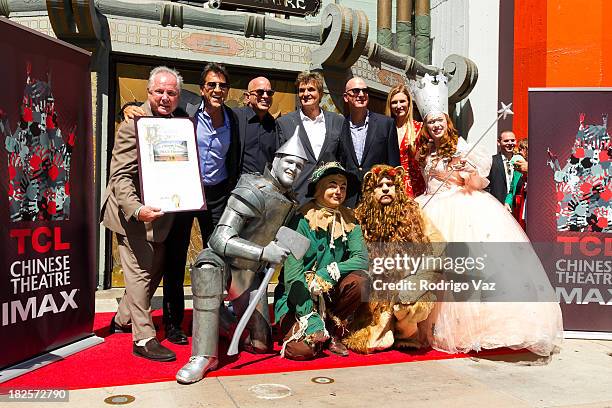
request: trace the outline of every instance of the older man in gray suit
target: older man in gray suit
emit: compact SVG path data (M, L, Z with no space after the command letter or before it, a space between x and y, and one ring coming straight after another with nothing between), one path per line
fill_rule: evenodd
M120 125L116 135L110 168L110 176L102 202L101 219L104 226L117 234L118 248L125 279L126 290L120 302L118 311L111 322L111 333L131 330L133 339L133 355L156 361L172 361L176 359L175 353L158 342L151 315L151 299L162 277L165 242L173 221L173 215L163 213L161 209L143 204L140 188L137 152L137 144L134 119L129 119ZM143 107L145 116L172 117L178 105L182 79L178 72L166 67L156 67L151 72L147 88L148 98Z
M308 181L314 169L321 163L333 161L337 161L339 156L341 147L340 140L344 118L338 114L324 110L319 106L323 95L323 78L319 73L303 72L297 76L296 85L300 105L300 109L277 118L281 142L290 138L298 128L298 135L306 152L308 161L305 165L293 188L296 193L299 203L303 204L308 201L306 197Z

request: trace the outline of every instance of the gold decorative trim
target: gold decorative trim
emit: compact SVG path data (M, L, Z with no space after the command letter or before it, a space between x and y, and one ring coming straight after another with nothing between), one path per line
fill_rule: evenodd
M197 31L188 30L172 27L162 27L155 25L116 20L109 22L111 42L132 44L160 48L196 52L215 55L247 58L276 63L311 64L311 46L276 40L267 40L255 39Z

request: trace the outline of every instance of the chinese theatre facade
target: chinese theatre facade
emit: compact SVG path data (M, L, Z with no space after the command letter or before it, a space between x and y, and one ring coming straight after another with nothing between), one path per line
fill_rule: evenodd
M368 20L372 13L321 0L202 0L176 1L114 0L0 0L0 14L22 25L73 44L92 52L92 98L95 177L98 200L106 184L108 165L120 108L126 102L146 100L146 82L151 68L160 64L177 68L184 77L186 89L197 92L200 70L207 61L225 64L231 76L231 88L227 104L231 107L241 106L247 83L254 77L262 75L269 78L276 92L270 113L276 116L295 110L297 101L294 82L298 72L315 69L323 74L326 84L322 105L325 109L344 113L342 94L345 81L352 76L359 76L365 79L370 89L370 109L383 113L386 95L390 88L411 78L442 71L449 79L449 102L456 103L466 98L475 85L478 75L476 65L467 58L452 53L438 66L431 65L429 1L398 1L396 37L390 32L391 0L371 2L373 11L378 7L376 27ZM119 269L113 254L110 235L101 227L99 238L99 289L121 284Z

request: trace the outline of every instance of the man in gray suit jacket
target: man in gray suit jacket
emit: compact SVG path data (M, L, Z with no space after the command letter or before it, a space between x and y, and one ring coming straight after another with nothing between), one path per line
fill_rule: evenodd
M130 119L120 125L116 137L111 160L109 181L102 201L101 219L104 226L117 234L118 249L124 274L126 290L121 300L118 310L111 323L111 333L126 330L131 326L133 341L133 353L138 356L157 361L172 361L176 359L174 352L161 345L156 338L156 332L151 315L151 299L162 277L165 248L165 241L172 226L173 218L172 214L164 214L161 209L143 204L140 187L137 153L137 143L134 120ZM147 88L148 98L143 107L145 116L172 117L178 103L182 79L177 72L166 67L156 67L151 72Z
M282 116L277 119L280 143L288 139L298 130L298 135L309 159L293 187L300 205L308 201L307 192L308 182L313 171L322 162L337 161L341 150L340 140L344 119L341 115L321 109L320 104L323 93L323 78L319 73L302 72L297 77L296 86L300 103L300 109Z

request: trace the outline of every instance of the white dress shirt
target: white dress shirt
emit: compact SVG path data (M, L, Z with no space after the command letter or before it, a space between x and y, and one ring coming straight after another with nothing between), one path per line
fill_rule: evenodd
M307 135L315 156L318 159L324 142L326 133L325 120L323 110L321 110L319 115L313 120L306 116L300 109L300 116Z
M510 160L508 159L502 153L502 158L504 166L504 172L506 179L507 192L505 193L509 193L511 186L512 181L513 179L514 167Z

